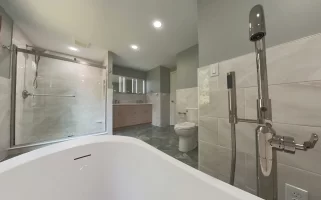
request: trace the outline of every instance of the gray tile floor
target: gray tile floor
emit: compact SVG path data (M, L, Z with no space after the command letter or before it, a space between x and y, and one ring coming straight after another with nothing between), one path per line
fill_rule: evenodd
M163 152L175 158L188 165L197 169L198 167L198 147L187 153L180 152L178 149L178 137L175 133L173 126L163 127L157 127L150 124L143 124L145 125L140 125L121 128L114 130L114 135L118 135L134 137L139 139L153 146Z

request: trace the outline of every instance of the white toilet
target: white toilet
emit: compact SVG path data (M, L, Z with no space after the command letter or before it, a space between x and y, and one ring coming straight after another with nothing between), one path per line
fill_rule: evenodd
M184 152L188 152L196 148L197 144L197 127L195 123L189 122L184 122L175 125L174 129L176 133L179 137L179 151Z

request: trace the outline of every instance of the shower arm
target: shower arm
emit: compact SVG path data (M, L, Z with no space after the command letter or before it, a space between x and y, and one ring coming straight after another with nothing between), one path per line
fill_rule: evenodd
M268 140L271 146L278 150L285 151L283 152L295 153L296 150L301 150L306 151L306 150L314 148L315 145L318 140L318 135L314 133L312 133L310 139L307 141L303 142L303 144L296 143L294 137L285 136L281 136L274 134L272 138ZM229 121L231 124L233 126L239 122L254 123L260 124L259 123L259 119L248 119L238 118L237 113L236 87L235 84L236 80L235 73L234 71L227 73L227 79L228 99ZM263 125L268 127L273 126L269 123L271 122L266 122L267 124Z

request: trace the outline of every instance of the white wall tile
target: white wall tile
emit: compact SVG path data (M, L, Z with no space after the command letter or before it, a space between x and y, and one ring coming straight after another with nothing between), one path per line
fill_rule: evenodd
M272 85L286 83L321 80L321 70L320 66L321 58L320 54L321 50L321 33L313 36L308 37L273 47L267 49L267 56L268 78L269 84ZM239 57L224 61L219 63L220 67L220 73L218 85L220 89L226 89L226 74L231 71L236 71L236 87L250 87L257 86L256 62L254 53L250 53Z
M229 177L230 175L231 150L226 148L214 145L201 141L199 143L199 165L207 168L215 172L224 176ZM245 154L238 152L237 153L236 158L237 156L236 164L235 181L239 183L240 185L244 185L245 181L245 176L246 172L245 165Z
M187 121L187 115L190 113L188 113L185 115L178 114L178 112L186 112L188 107L189 108L198 109L198 87L194 87L192 88L188 88L176 90L176 112L177 110L176 117L176 122L179 123Z
M255 146L255 129L257 125L255 124L245 123L239 122L241 123L236 124L236 135L237 151L242 152L248 154L255 155L256 151ZM231 148L231 133L230 124L228 120L229 119L225 119L219 118L218 121L218 145L223 146L227 148Z
M205 117L203 116L199 118L198 131L198 139L202 141L204 141L211 144L217 144L218 142L218 120L217 118L209 117Z
M272 100L272 111L273 121L279 123L296 124L301 125L316 126L320 126L321 116L321 106L319 106L321 97L321 84L320 80L315 82L306 82L296 83L277 85L273 85L269 86L270 99ZM256 118L256 110L257 88L247 88L245 94L246 92L246 112L246 118Z
M209 112L208 116L215 117L224 118L228 118L228 91L226 90L214 90L210 95L210 103L209 108L210 114ZM237 113L239 118L244 118L245 112L245 102L244 89L238 89L237 92Z

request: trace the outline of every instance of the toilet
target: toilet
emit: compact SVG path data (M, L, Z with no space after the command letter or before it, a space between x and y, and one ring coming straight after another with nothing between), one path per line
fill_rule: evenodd
M177 124L174 127L174 129L176 133L179 137L179 151L184 152L188 152L192 150L197 147L197 127L195 123L191 122L185 122Z

